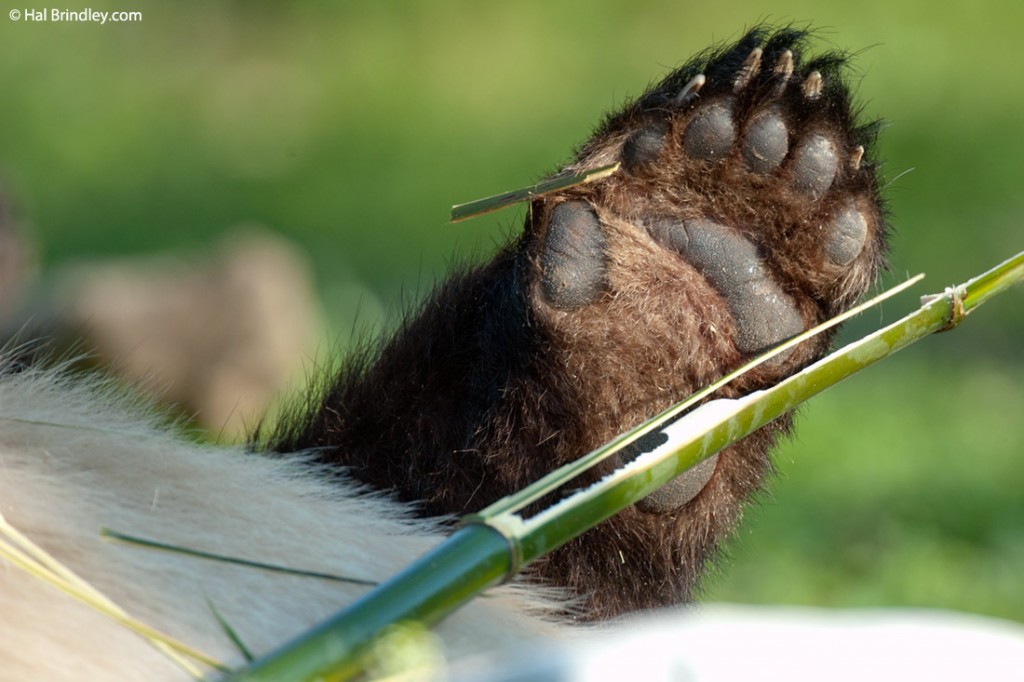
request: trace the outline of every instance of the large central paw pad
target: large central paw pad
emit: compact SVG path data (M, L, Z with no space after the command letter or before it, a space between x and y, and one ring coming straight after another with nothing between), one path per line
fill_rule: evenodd
M735 230L709 219L700 218L674 222L657 222L649 228L651 235L658 241L675 250L701 273L724 298L736 322L735 345L743 353L755 353L803 331L803 320L793 299L785 293L773 277L758 247Z
M619 390L615 405L600 405L600 410L623 410L625 422L651 415L672 397L678 399L743 360L797 334L848 305L863 292L879 267L883 228L875 166L864 154L872 139L871 129L854 127L847 91L840 79L841 59L833 54L802 65L799 34L785 31L769 36L754 32L730 50L682 68L603 126L569 170L581 170L620 160L621 171L605 180L533 202L531 232L535 240L535 309L563 345L584 390L601 396L603 375L650 385L641 372L663 372L647 405L627 404ZM713 478L715 467L703 466L683 476L640 508L668 512L688 503ZM816 341L783 356L758 375L764 384L823 353L828 341ZM626 359L643 354L633 377Z

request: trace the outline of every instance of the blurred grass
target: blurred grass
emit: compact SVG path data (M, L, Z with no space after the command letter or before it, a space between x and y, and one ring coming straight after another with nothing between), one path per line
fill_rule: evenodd
M473 3L468 0L327 3L137 2L143 23L105 26L0 21L0 85L4 125L0 126L0 177L34 228L49 266L89 256L199 247L238 222L261 222L296 240L309 252L334 329L343 336L355 324L374 326L405 291L421 292L450 265L451 254L480 259L519 227L515 210L454 226L445 223L449 205L524 186L556 166L596 123L599 112L616 105L711 41L730 39L758 20L814 22L824 45L852 50L866 116L888 119L881 146L894 220L893 273L927 271L930 291L963 279L1024 248L1022 177L1024 81L1013 74L1023 55L1024 6L1003 0L942 7L922 1L776 2L770 16L755 2L689 4L674 2ZM1019 289L978 312L958 331L919 345L815 402L805 413L798 441L784 450L776 503L752 513L732 553L739 563L709 590L713 597L829 603L925 603L1024 618L1024 589L1011 577L1024 570L1021 487L1024 310ZM850 327L848 336L876 326L871 317ZM115 2L95 1L95 10L126 9Z
M941 373L924 364L886 362L815 399L799 416L797 438L777 453L778 476L770 494L749 512L720 575L706 583L706 599L854 606L903 605L953 608L1024 620L1024 593L1020 579L1024 562L1024 434L1018 424L1024 408L1020 371L1008 373L995 366L945 367Z

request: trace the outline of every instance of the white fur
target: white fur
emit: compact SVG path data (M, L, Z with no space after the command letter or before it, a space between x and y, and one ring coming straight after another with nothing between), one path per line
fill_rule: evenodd
M29 371L0 378L0 510L8 521L137 618L235 666L242 659L211 614L207 598L255 653L267 652L367 591L363 586L282 575L113 542L99 537L101 527L186 547L379 581L397 572L443 537L434 523L411 520L406 508L383 498L367 495L353 484L328 483L300 458L273 458L243 454L240 449L195 445L162 425L149 409L135 405L98 383L53 372ZM145 640L0 559L0 680L170 680L188 678ZM560 629L538 614L551 604L514 586L495 590L490 598L475 600L439 628L451 655L509 649L532 639L550 636Z
M287 576L106 541L97 532L103 527L172 544L377 581L397 572L443 537L434 523L412 520L406 508L346 483L329 483L299 457L276 459L191 443L162 425L150 409L133 404L97 382L51 372L30 372L0 377L0 513L15 526L139 619L234 666L242 659L210 612L208 598L257 655L313 625L368 589L343 583ZM583 646L560 647L565 631L543 616L560 604L540 592L513 586L499 589L465 607L439 629L452 658L485 652L496 656L457 667L456 680L680 679L880 679L906 669L906 675L956 680L982 670L981 678L1000 679L1000 672L1019 671L1024 655L1024 630L1016 625L940 613L881 612L874 614L734 607L669 613L644 625L612 628L611 637L585 638ZM0 559L0 680L185 680L189 677L142 638Z

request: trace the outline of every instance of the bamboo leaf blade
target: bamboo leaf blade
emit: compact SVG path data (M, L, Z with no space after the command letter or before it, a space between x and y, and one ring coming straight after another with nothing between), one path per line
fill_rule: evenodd
M192 662L194 661L223 672L229 671L227 666L215 659L165 634L134 618L106 596L19 531L0 514L0 558L100 613L147 640L173 662L195 679L201 679L202 673Z
M367 586L377 586L380 582L358 578L258 561L184 546L167 543L131 535L107 528L100 528L101 537L130 544L138 547L178 554L184 556L225 563L283 574Z
M458 530L433 551L426 554L404 571L308 632L227 679L236 682L295 680L328 681L348 679L362 671L364 654L379 633L395 623L412 620L432 626L488 587L498 584L508 575L511 566L507 540L493 528L475 523Z
M610 176L619 169L620 163L616 163L570 175L558 175L531 186L453 206L450 215L450 222L455 223L502 209L506 207L578 185L595 181Z

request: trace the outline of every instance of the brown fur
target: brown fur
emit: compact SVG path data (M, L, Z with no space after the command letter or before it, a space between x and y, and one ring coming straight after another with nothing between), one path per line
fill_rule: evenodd
M856 127L836 54L801 64L802 32L754 30L729 49L706 53L675 72L602 125L566 170L575 171L615 162L630 132L666 120L669 133L656 163L534 201L523 235L484 266L452 275L387 343L352 360L320 399L304 407L269 441L282 452L316 447L322 462L346 468L353 476L408 501L420 501L425 514L460 514L475 511L600 445L712 381L747 359L734 345L736 323L722 297L687 260L652 240L643 226L650 217L693 218L705 216L739 231L760 248L774 277L809 326L846 307L863 292L881 264L885 229L870 150L873 129ZM791 423L786 416L721 453L715 473L698 496L678 510L660 515L629 508L533 565L532 572L587 598L585 618L599 618L688 599L706 561L770 468L769 449ZM734 96L731 83L740 65L755 46L763 47L765 71L789 48L795 57L794 85L817 69L824 76L824 93L812 102L792 84L777 98L793 141L809 130L829 130L844 160L830 192L815 202L791 188L784 164L780 172L761 176L745 170L736 150L724 160L712 162L688 159L679 142L693 111L718 98L731 97L737 122L773 101L774 78L767 71ZM566 310L548 304L539 290L541 249L551 208L567 200L586 201L598 215L606 246L604 286L594 303ZM823 223L846 201L855 201L868 222L867 244L853 262L841 267L829 262L821 248ZM805 343L781 362L760 368L724 393L732 397L763 386L823 355L829 338ZM673 110L671 99L698 72L708 79L697 101ZM869 148L859 169L846 161L858 144Z

